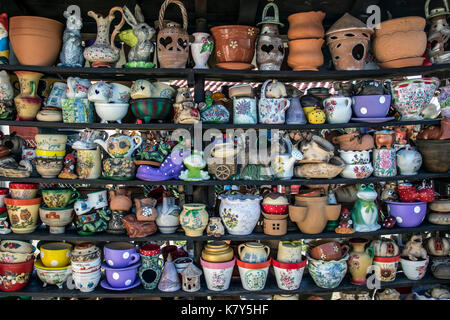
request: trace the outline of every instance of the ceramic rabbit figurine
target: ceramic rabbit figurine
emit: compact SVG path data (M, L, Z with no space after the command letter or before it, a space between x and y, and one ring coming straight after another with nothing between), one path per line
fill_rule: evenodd
M132 47L128 55L128 62L137 61L142 61L146 62L149 61L150 55L154 50L154 46L150 39L153 37L156 31L146 23L140 7L136 3L135 10L135 17L131 12L126 6L123 7L124 17L126 21L133 29L133 34L137 37L138 41L136 45Z
M81 35L80 31L83 26L81 16L81 12L79 6L75 5L70 5L64 13L63 15L67 20L66 25L67 25L63 35L63 44L62 49L60 53L60 60L62 62L57 65L59 66L74 67L84 67L84 59L83 52Z

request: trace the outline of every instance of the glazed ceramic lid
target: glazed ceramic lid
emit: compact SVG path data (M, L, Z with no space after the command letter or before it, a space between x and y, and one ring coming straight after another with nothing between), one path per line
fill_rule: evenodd
M263 204L278 205L285 205L289 204L288 200L287 199L283 194L276 192L271 192L265 196L263 202L262 201Z
M354 17L348 13L345 13L341 18L334 23L326 33L326 35L328 35L332 33L340 32L348 30L365 30L369 33L373 33L373 30L369 28L360 20Z

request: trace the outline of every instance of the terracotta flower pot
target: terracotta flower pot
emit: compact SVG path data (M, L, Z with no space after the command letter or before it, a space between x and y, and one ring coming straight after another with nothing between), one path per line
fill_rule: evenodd
M322 25L322 22L325 17L325 13L321 11L312 11L308 12L302 12L290 15L288 18L289 23L288 38L290 40L309 38L320 38L324 36L324 29Z
M301 39L289 41L289 48L288 65L296 71L305 70L310 70L317 71L317 67L321 66L323 64L324 60L321 48L324 41L322 38L317 38L313 39Z
M423 31L414 31L397 32L383 36L375 37L373 41L373 51L378 61L383 62L400 59L419 57L425 52L427 40L426 33Z
M251 26L237 25L227 25L223 26L217 26L210 29L215 41L215 49L216 59L218 63L217 66L229 69L248 69L252 68L251 62L253 58L255 50L255 42L260 29Z
M409 16L405 17L387 20L382 22L379 29L375 29L375 36L377 37L389 34L396 32L413 31L413 30L418 31L423 31L427 22L424 18L417 16Z
M54 64L57 58L61 48L62 40L63 24L58 21L41 17L25 16L10 17L10 27L9 34L12 47L17 58L22 65L27 65L50 66Z

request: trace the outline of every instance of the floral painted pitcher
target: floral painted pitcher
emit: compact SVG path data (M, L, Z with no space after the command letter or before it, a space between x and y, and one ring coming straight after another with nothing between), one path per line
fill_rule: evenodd
M266 87L274 80L266 80L263 85L261 91L261 98L259 101L259 122L263 124L285 124L285 111L289 108L290 104L289 99L285 98L266 98Z

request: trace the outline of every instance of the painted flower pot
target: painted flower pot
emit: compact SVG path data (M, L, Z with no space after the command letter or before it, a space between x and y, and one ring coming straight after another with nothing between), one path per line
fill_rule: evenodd
M38 184L16 183L10 183L9 186L9 191L11 198L16 199L31 199L36 197L39 188Z
M232 235L247 235L251 234L259 219L261 211L260 204L262 198L261 196L237 194L236 195L226 194L222 194L218 196L221 201L221 203L219 208L220 216L228 232Z
M377 177L391 177L397 175L397 171L396 152L394 149L388 149L385 148L381 149L373 149L373 166L374 170L373 174Z
M257 107L257 98L242 97L238 98L239 97L233 97L233 124L257 124L258 120Z
M222 262L218 263L208 262L200 258L200 260L208 289L214 291L223 291L228 290L236 260L234 257L233 260L226 262Z
M305 258L303 261L296 263L285 263L279 262L275 260L272 261L276 279L278 287L283 290L297 290L300 286L304 271L307 261Z
M11 223L11 230L15 233L32 233L36 229L37 225L38 214L39 208L41 202L41 198L25 199L18 199L4 198L7 207L9 219Z
M271 259L265 262L259 263L252 263L244 262L238 259L237 258L237 263L239 270L240 277L242 285L245 290L254 291L258 291L263 290L265 286L269 268L271 264Z
M400 227L416 227L420 225L423 221L426 215L427 209L427 202L403 202L385 201L388 205L388 210L390 215L396 218L397 224Z
M31 276L33 269L34 262L34 258L26 262L21 263L5 264L0 264L0 280L1 278L0 286L0 290L9 292L14 291L20 290L26 286Z
M143 121L148 124L151 120L163 120L167 119L172 112L172 100L168 98L158 97L150 98L134 99L130 100L132 114L138 119Z
M137 275L137 269L141 266L141 262L122 268L116 268L110 267L105 261L102 265L102 268L105 269L106 279L110 286L114 288L119 288L124 289L132 286L135 282Z
M386 116L389 111L390 106L391 102L391 95L360 95L352 97L352 108L355 115L359 118L382 118Z
M205 208L207 206L204 204L185 204L181 213L179 217L181 226L185 232L186 236L193 237L201 236L206 228L208 223L209 217L208 213Z
M40 260L36 260L34 264L35 269L37 274L39 278L43 283L43 287L45 287L49 284L52 285L56 285L59 289L63 288L64 284L72 273L71 265L66 266L58 268L49 268L44 266Z
M51 209L42 207L39 207L39 215L41 220L45 225L49 226L49 232L52 234L60 234L65 232L65 226L69 225L73 221L74 213L73 207Z
M347 164L365 164L370 163L370 152L371 154L372 150L370 150L350 151L338 150L340 158Z
M424 106L430 102L434 95L436 90L439 86L440 82L439 78L424 78L420 79L413 79L396 82L393 82L391 86L391 92L394 103L394 107L402 116L401 120L419 120L423 119L421 113Z
M406 277L410 280L419 280L423 278L425 276L427 267L429 263L429 257L425 260L413 261L406 259L402 257L400 260L400 263L403 271Z
M373 264L375 268L375 275L378 280L384 282L390 282L395 281L396 274L398 266L400 259L400 255L392 257L383 257L375 256L373 260Z
M106 264L110 267L115 268L125 268L131 265L135 264L140 260L140 256L136 252L135 247L133 244L126 242L112 242L104 245L104 255Z
M308 270L314 281L318 287L328 289L332 289L338 287L341 282L345 276L347 272L347 261L349 258L348 254L343 258L339 260L333 260L329 261L317 260L310 257L307 252L308 266Z
M101 152L99 147L93 150L85 149L78 149L77 154L76 173L80 179L97 179L101 176L102 170Z
M53 242L49 243L46 243L40 246L39 251L40 249L40 257L42 262L45 267L54 268L67 266L70 262L73 245L69 243L59 242Z

